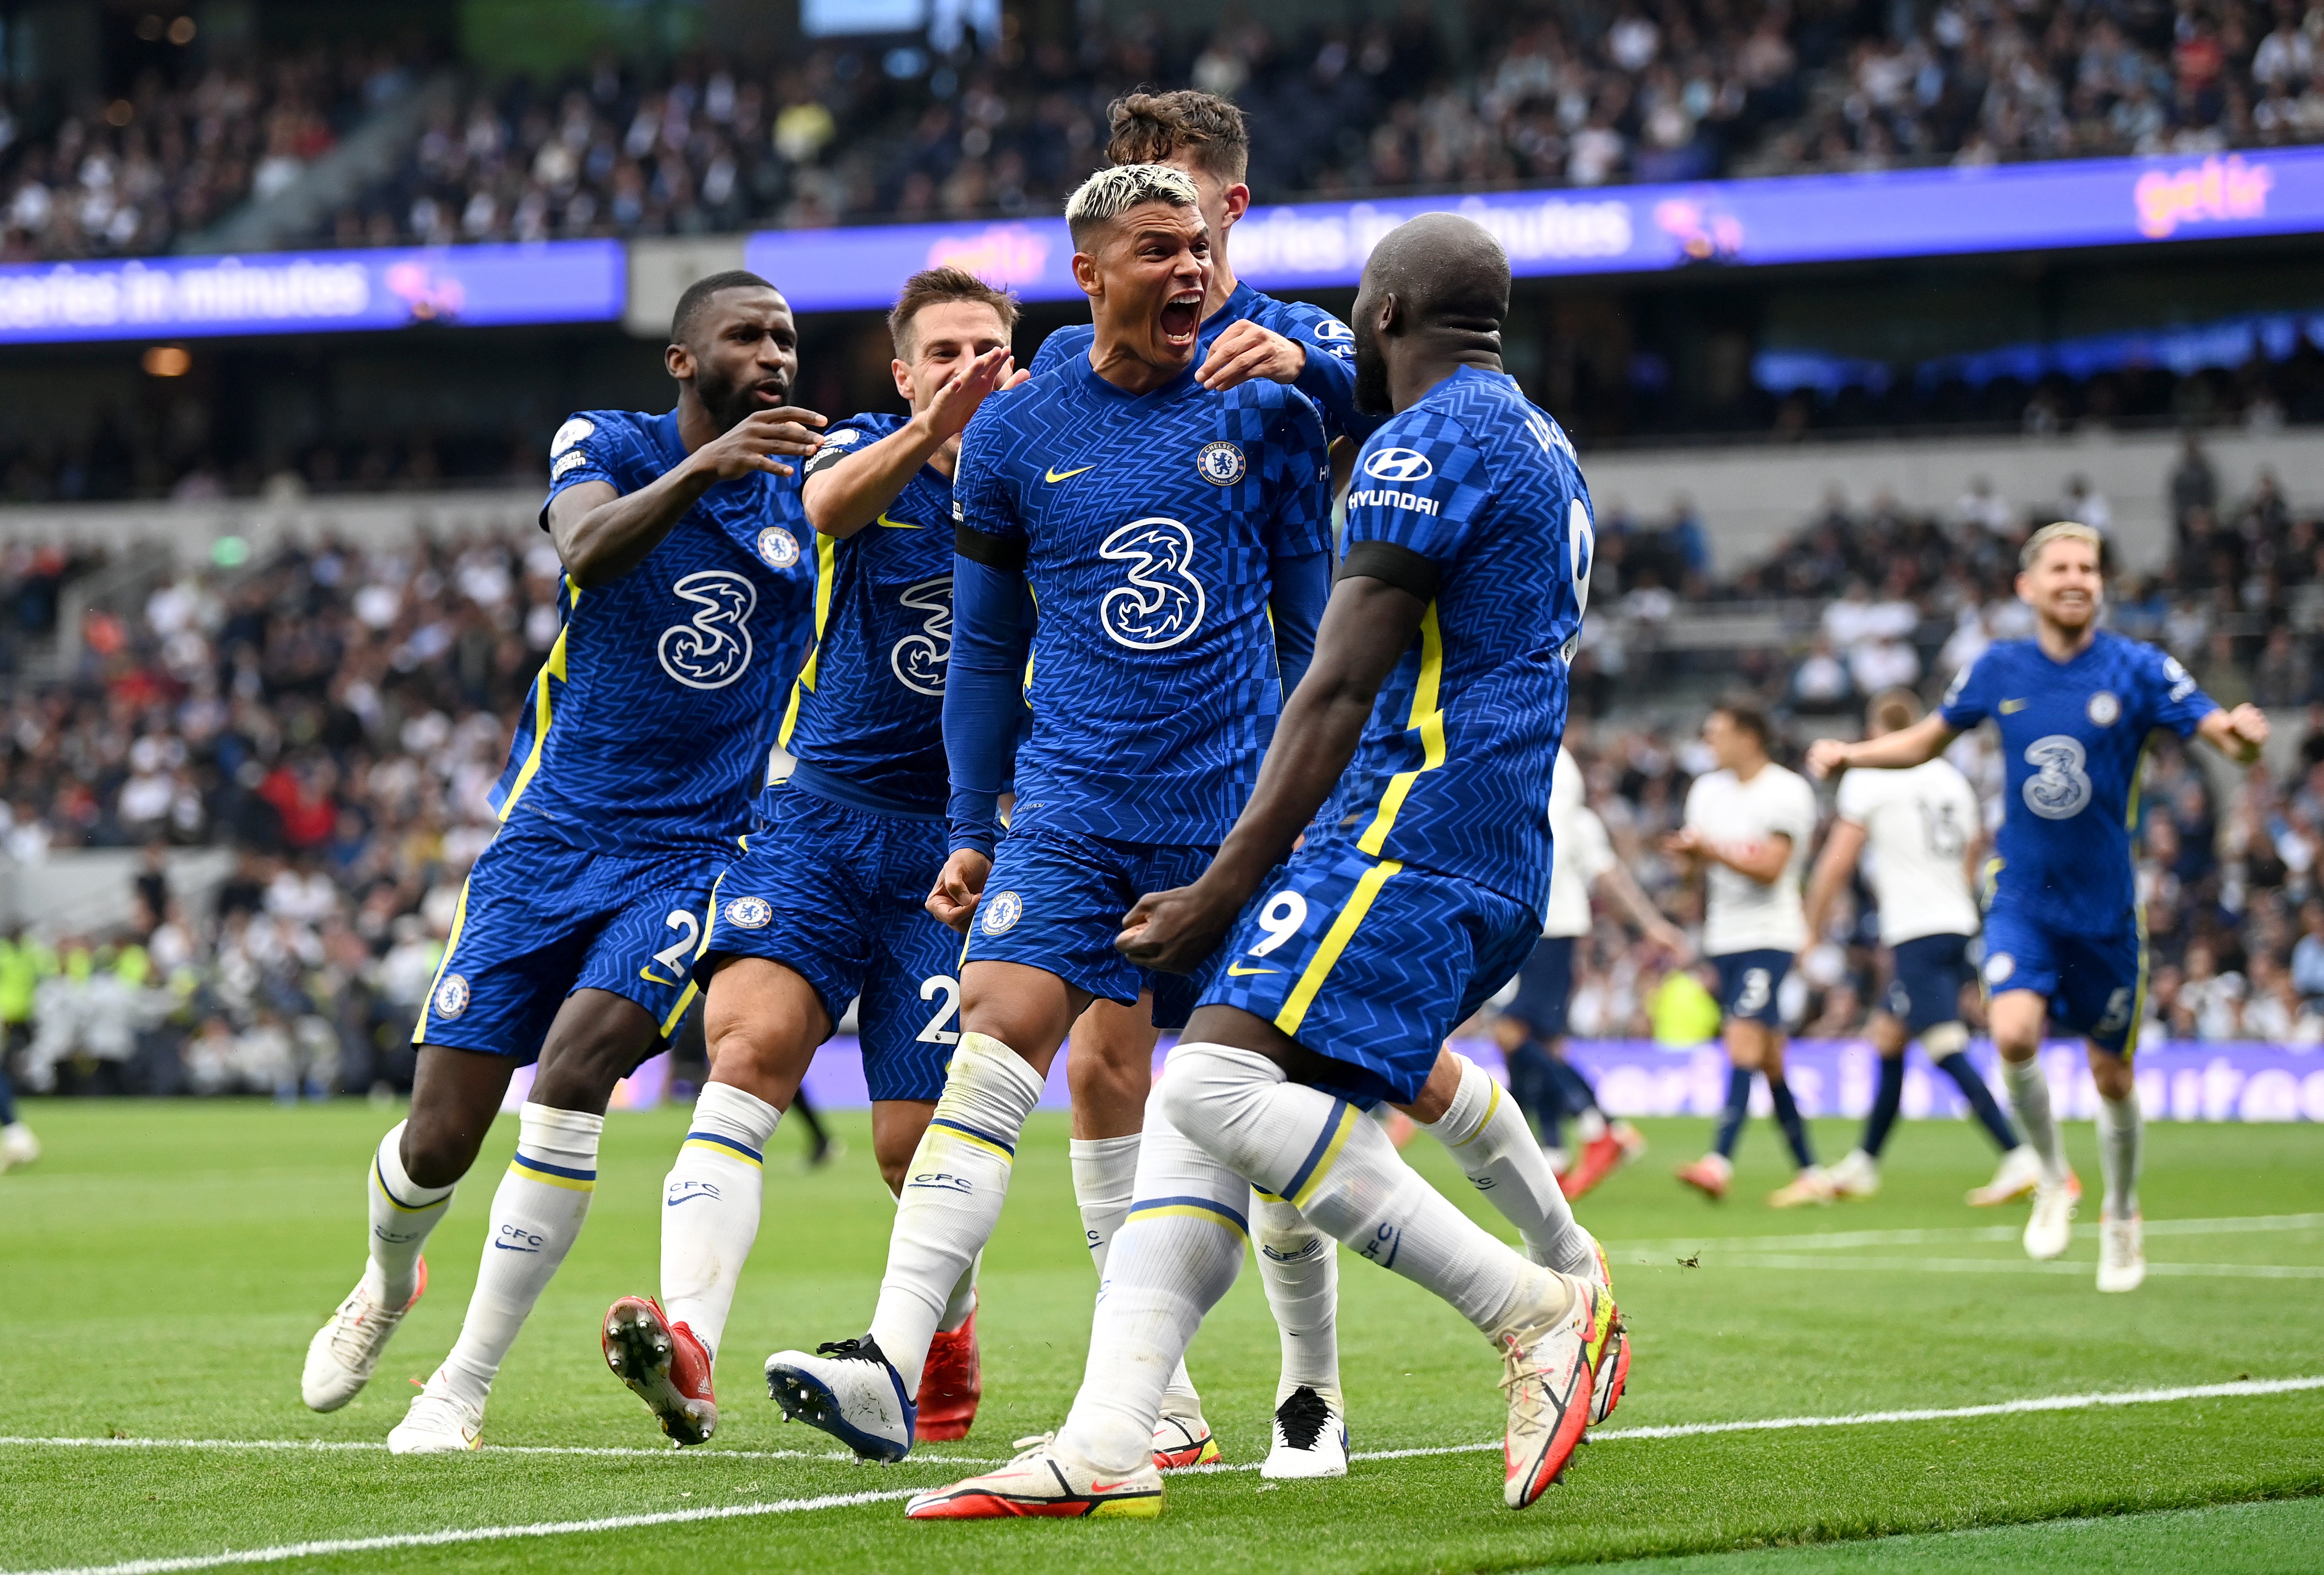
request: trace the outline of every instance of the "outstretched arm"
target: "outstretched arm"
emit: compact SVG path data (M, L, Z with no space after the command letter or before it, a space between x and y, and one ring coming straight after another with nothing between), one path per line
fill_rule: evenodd
M1380 689L1417 632L1427 604L1422 597L1378 579L1357 574L1340 580L1328 601L1317 636L1314 659L1279 720L1250 798L1204 874L1192 886L1142 897L1127 916L1116 945L1131 962L1164 972L1186 972L1208 955L1253 891L1309 824L1352 759Z
M2195 729L2200 736L2228 758L2242 765L2251 765L2260 759L2271 728L2265 713L2254 705L2243 704L2230 711L2216 710L2206 714Z
M1960 731L1947 723L1941 712L1934 712L1911 726L1853 743L1830 739L1817 741L1809 750L1806 761L1810 776L1819 779L1842 770L1858 768L1881 769L1911 768L1941 755Z

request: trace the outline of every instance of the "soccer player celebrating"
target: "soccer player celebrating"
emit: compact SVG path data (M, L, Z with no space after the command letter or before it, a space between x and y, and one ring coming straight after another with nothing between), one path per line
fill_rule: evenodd
M1868 844L1882 944L1892 949L1893 977L1884 1009L1874 1014L1870 1033L1880 1059L1879 1083L1861 1143L1829 1172L1840 1197L1870 1198L1878 1188L1877 1160L1901 1106L1905 1047L1914 1038L1957 1086L2004 1155L1992 1182L1969 1193L1972 1205L1999 1204L2032 1192L2041 1174L2035 1153L2020 1140L1965 1053L1969 1031L1960 1019L1959 995L1972 975L1967 950L1979 925L1971 877L1980 840L1980 809L1973 788L1950 762L1937 757L1904 771L1852 771L1840 779L1835 821L1810 880L1805 922L1810 938L1821 936L1837 895ZM1875 695L1868 711L1868 739L1898 732L1921 721L1922 706L1911 691L1898 687Z
M830 431L804 472L804 510L817 534L815 649L795 686L779 739L798 764L763 799L761 829L721 876L694 972L704 987L712 1070L666 1185L661 1282L666 1303L625 1296L609 1310L602 1335L606 1360L682 1445L701 1442L716 1426L714 1359L761 1217L764 1151L816 1051L856 998L876 1159L894 1192L934 1110L956 1033L958 937L922 906L945 855L946 778L940 720L952 631L952 484L962 430L988 393L1027 377L1011 367L1015 300L959 269L939 268L910 278L890 315L895 382L912 415L857 414ZM979 1399L973 1264L951 1294L918 1395L920 1437L964 1437Z
M814 453L824 418L787 405L798 368L795 325L782 296L758 276L735 271L701 280L679 298L665 364L680 387L677 410L662 417L599 410L573 416L555 434L544 520L566 568L562 630L535 682L495 795L502 825L465 884L446 952L413 1034L420 1047L410 1114L386 1135L369 1162L370 1260L360 1282L309 1345L301 1391L312 1409L337 1410L364 1386L392 1331L426 1286L420 1248L474 1160L516 1066L538 1058L539 1073L521 1113L516 1156L493 1199L477 1284L456 1344L387 1441L396 1454L475 1449L490 1384L529 1312L577 1236L591 1200L603 1116L617 1081L668 1042L697 991L688 973L715 874L732 852L763 772L772 705L797 672L811 631L814 584L789 457Z
M2223 712L2165 652L2098 628L2104 594L2099 533L2083 524L2061 520L2034 531L2022 549L2016 592L2036 615L2034 639L1997 642L1958 677L1941 710L1913 725L1857 743L1820 741L1808 756L1811 771L1911 769L1934 758L1960 732L1990 718L1998 731L2007 773L2006 804L1986 914L1982 972L2010 1102L2042 1168L2023 1242L2034 1259L2056 1258L2067 1248L2080 1184L2067 1165L2037 1053L2050 1018L2083 1036L2098 1096L2098 1126L2105 1188L2097 1288L2125 1293L2142 1284L2145 1270L2136 1191L2143 1127L2131 1063L2142 1015L2146 959L2130 834L2136 776L2149 733L2159 726L2203 740L2243 765L2257 760L2269 731L2265 714L2248 704Z
M1567 1464L1600 1394L1595 1360L1618 1348L1615 1312L1601 1282L1543 1267L1493 1239L1419 1177L1355 1106L1415 1100L1436 1067L1442 1037L1511 974L1536 943L1553 859L1545 815L1591 545L1587 495L1565 436L1500 372L1498 348L1510 279L1499 245L1471 220L1431 214L1390 232L1368 260L1355 316L1364 404L1397 412L1362 448L1359 474L1390 456L1400 481L1351 493L1347 553L1306 678L1289 703L1253 795L1218 853L1191 886L1144 896L1126 917L1118 945L1144 967L1210 972L1200 1006L1150 1101L1133 1206L1099 1301L1084 1384L1064 1428L1000 1470L916 1497L908 1512L919 1518L1158 1515L1163 1487L1143 1448L1167 1373L1240 1268L1249 1189L1283 1198L1358 1254L1439 1293L1488 1337L1506 1366L1505 1502L1529 1505ZM1609 1399L1627 1377L1618 1365L1603 1373Z
M1581 769L1563 746L1558 751L1548 809L1554 861L1542 937L1518 974L1517 994L1499 1013L1492 1029L1507 1057L1511 1097L1539 1123L1565 1196L1578 1200L1618 1167L1645 1152L1646 1139L1627 1122L1608 1122L1588 1080L1566 1060L1563 1052L1575 944L1591 932L1591 892L1598 889L1619 905L1647 938L1679 958L1690 952L1683 933L1658 912L1616 856L1604 824L1586 802ZM1569 1115L1575 1119L1583 1146L1569 1169L1559 1141L1561 1120Z
M1213 394L1193 376L1209 248L1194 185L1175 169L1129 164L1093 175L1068 203L1076 277L1091 298L1097 332L1090 356L989 401L965 431L956 489L955 626L943 726L952 777L951 853L928 902L939 916L966 926L960 1038L939 1104L902 1191L886 1276L868 1337L769 1358L770 1386L783 1406L872 1457L900 1458L914 1441L913 1395L946 1302L996 1225L1019 1133L1073 1021L1097 998L1128 1005L1150 990L1156 1024L1182 1027L1198 986L1134 967L1112 948L1118 918L1141 890L1193 878L1247 796L1285 693L1304 668L1328 585L1330 507L1320 423L1303 395L1267 379ZM995 861L995 806L1016 738L1020 686L1035 721L1015 760L1016 808ZM1028 585L1039 606L1029 637L1021 603Z
M1732 1179L1731 1156L1746 1117L1754 1074L1764 1072L1777 1120L1799 1168L1795 1179L1771 1195L1770 1203L1779 1208L1832 1200L1828 1175L1815 1162L1803 1122L1784 1075L1784 1038L1776 992L1807 938L1800 880L1818 816L1813 791L1804 779L1770 759L1771 732L1765 714L1748 701L1732 700L1713 708L1702 731L1719 768L1698 778L1689 790L1681 830L1665 839L1666 850L1707 870L1703 950L1717 969L1730 1072L1726 1099L1711 1153L1677 1171L1678 1178L1716 1200L1723 1198Z

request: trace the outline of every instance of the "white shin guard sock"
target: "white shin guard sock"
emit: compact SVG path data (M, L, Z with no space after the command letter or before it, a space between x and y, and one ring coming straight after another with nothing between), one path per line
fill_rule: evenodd
M407 1123L400 1122L384 1136L377 1148L367 1185L370 1239L366 1280L376 1300L392 1308L408 1303L417 1285L417 1264L427 1238L448 1209L456 1186L423 1188L410 1181L401 1159L401 1145Z
M1105 1472L1128 1472L1149 1460L1172 1375L1183 1372L1183 1356L1208 1310L1231 1288L1241 1265L1249 1222L1242 1211L1250 1193L1248 1184L1177 1132L1158 1113L1158 1092L1148 1103L1137 1176L1136 1202L1111 1249L1104 1288L1096 1308L1084 1380L1057 1441L1069 1455Z
M2061 1142L2052 1114L2048 1084L2037 1055L2022 1062L2004 1058L2001 1063L2004 1082L2013 1110L2028 1143L2040 1161L2044 1184L2062 1185L2068 1174Z
M763 1208L763 1152L783 1112L740 1087L711 1081L703 1086L682 1147L666 1179L661 1236L660 1285L664 1309L672 1322L685 1323L715 1358L742 1269L754 1243Z
M2096 1121L2105 1186L2105 1215L2116 1220L2130 1220L2138 1211L2136 1186L2141 1165L2143 1115L2136 1091L2119 1101L2099 1098Z
M477 1282L457 1340L443 1366L454 1393L481 1408L494 1376L531 1309L579 1234L595 1185L603 1117L526 1102L521 1109L517 1151L494 1195Z
M1443 1116L1425 1128L1443 1143L1471 1182L1518 1231L1533 1261L1569 1275L1586 1276L1594 1272L1591 1238L1579 1228L1547 1160L1517 1107L1497 1081L1465 1056L1454 1056L1462 1066L1460 1084Z
M967 1322L976 1308L976 1284L981 1266L981 1252L955 1284L938 1322L938 1331L947 1333L955 1332Z
M1106 1276L1111 1243L1126 1220L1131 1206L1141 1147L1139 1133L1107 1138L1069 1140L1069 1151L1075 1193L1093 1264L1102 1288ZM1181 1361L1171 1377L1163 1401L1163 1413L1192 1420L1200 1417L1200 1397Z
M1401 1160L1385 1132L1346 1102L1308 1086L1288 1083L1281 1069L1263 1055L1212 1044L1181 1045L1172 1055L1157 1089L1157 1104L1174 1128L1257 1187L1287 1200L1316 1225L1359 1254L1435 1292L1489 1338L1540 1326L1570 1306L1571 1290L1559 1276L1527 1260L1477 1226Z
M1044 1079L1007 1045L986 1035L964 1032L950 1065L945 1089L918 1147L899 1202L888 1262L870 1331L911 1395L918 1391L929 1344L959 1284L989 1240L1005 1201L1013 1156L1025 1120L1039 1099Z
M1253 1192L1250 1196L1252 1234L1262 1282L1279 1334L1282 1355L1277 1403L1302 1386L1337 1395L1340 1383L1336 1340L1337 1244L1287 1203Z

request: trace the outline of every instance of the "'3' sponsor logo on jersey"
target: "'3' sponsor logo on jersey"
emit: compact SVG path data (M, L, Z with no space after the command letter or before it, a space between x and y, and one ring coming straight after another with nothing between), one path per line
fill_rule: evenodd
M2081 742L2070 735L2055 734L2036 741L2024 751L2024 760L2037 769L2022 786L2022 798L2029 809L2041 817L2055 820L2071 818L2081 811L2091 798L2092 784L2084 769L2087 754Z
M1189 567L1194 551L1192 533L1183 522L1165 517L1148 517L1114 530L1099 547L1102 558L1130 564L1124 584L1105 592L1100 603L1100 620L1107 635L1124 648L1144 650L1165 649L1185 641L1199 628L1205 608L1204 589Z
M942 696L951 642L953 583L950 574L910 585L899 594L899 605L909 611L927 614L921 629L899 640L891 650L891 669L899 682L918 695Z
M747 625L757 603L757 588L744 576L726 570L703 570L685 576L671 585L672 594L697 608L687 622L669 626L661 635L656 649L662 668L673 679L688 687L705 691L724 687L741 677L751 662L754 649Z

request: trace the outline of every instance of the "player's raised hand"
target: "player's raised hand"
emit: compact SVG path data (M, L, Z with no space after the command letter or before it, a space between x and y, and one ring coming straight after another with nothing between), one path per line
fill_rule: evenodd
M1813 741L1806 754L1805 762L1810 778L1821 780L1847 768L1848 745L1840 740L1827 738Z
M718 481L732 481L759 471L788 477L794 469L773 456L801 456L813 455L823 443L819 429L828 424L825 418L816 412L796 407L783 407L752 413L691 456L688 464L712 473Z
M941 441L959 436L985 397L997 388L1013 387L1030 373L1019 373L1012 379L1013 355L1009 345L998 345L966 363L939 389L925 414L929 430Z
M992 864L990 856L966 847L950 854L924 905L927 911L946 926L965 934L978 905Z
M1222 898L1198 882L1194 885L1142 896L1126 916L1115 942L1116 949L1135 964L1159 972L1178 974L1191 973L1215 948L1235 918L1240 904Z
M1198 383L1213 391L1222 391L1256 378L1287 383L1295 381L1305 366L1306 351L1298 343L1248 319L1230 325L1213 342L1196 374Z
M2247 765L2258 760L2270 733L2270 723L2266 714L2256 705L2246 702L2227 713L2226 725L2227 751L2240 763Z

